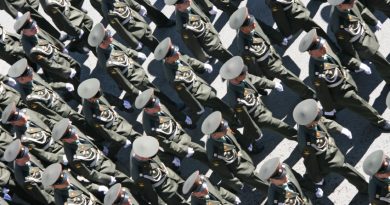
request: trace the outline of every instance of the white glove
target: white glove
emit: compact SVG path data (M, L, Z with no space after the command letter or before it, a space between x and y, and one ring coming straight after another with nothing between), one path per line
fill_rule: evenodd
M173 163L176 167L180 167L181 163L179 158L175 157L174 156L174 160L172 161L172 165Z
M84 32L81 28L80 30L80 33L78 37L78 39L81 39L84 34Z
M217 9L213 4L213 6L211 10L209 10L209 14L212 15L216 15L217 13Z
M106 157L108 155L109 151L108 147L107 146L103 146L103 153Z
M278 92L282 92L284 89L283 90L283 85L281 83L277 82L275 82L275 88Z
M71 68L70 78L72 79L77 73L75 69Z
M359 67L359 70L356 70L356 72L360 72L364 71L365 74L370 75L372 73L371 70L371 69L367 64L361 63Z
M382 29L382 24L379 20L375 26L376 31L378 31Z
M106 194L108 191L109 190L108 187L104 186L103 187L102 185L98 187L98 191L101 192L103 192L103 194Z
M139 59L144 61L145 59L146 61L147 56L143 53L142 52L138 52L137 57Z
M12 86L12 87L16 85L16 82L13 78L9 77L8 80L7 84L10 86Z
M124 146L123 147L123 148L127 148L128 147L132 144L130 140L126 140L126 142Z
M145 7L141 5L140 9L139 14L144 17L147 15L147 11Z
M351 131L349 129L345 128L344 127L341 131L341 134L345 135L348 139L352 139L353 138L352 135Z
M192 156L193 156L194 152L194 149L190 147L187 148L187 153L186 158L188 158Z
M136 50L141 50L143 46L144 45L140 42L138 42L138 44L136 48Z
M388 203L390 203L390 198L384 197L383 197L378 198L382 201L384 201Z
M315 191L315 194L317 198L322 198L323 196L323 190L321 188L317 187Z
M66 83L65 86L68 92L70 92L74 91L74 86L70 83Z
M68 161L66 156L65 153L62 157L63 165L65 165L65 167L68 163Z
M235 199L235 203L236 205L241 204L241 202L240 198L236 196Z
M186 116L185 123L188 125L192 125L192 119L188 116Z
M16 19L16 20L23 16L24 15L20 12L17 12Z
M212 73L213 69L213 68L210 64L206 63L204 65L204 69L205 69L207 73Z
M324 112L324 115L330 116L334 116L336 112L336 111L334 108L332 111L328 112Z
M65 54L69 54L69 51L65 48L61 51Z
M284 38L283 37L282 45L287 46L288 44L288 42L291 38L292 40L292 35L289 36Z
M132 107L130 102L126 100L123 100L123 106L127 109L131 109L131 107Z
M109 184L110 186L116 183L116 181L115 177L111 176L110 177L110 183Z

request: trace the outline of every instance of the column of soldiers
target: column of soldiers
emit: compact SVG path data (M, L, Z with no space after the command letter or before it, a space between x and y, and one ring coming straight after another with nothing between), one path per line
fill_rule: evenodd
M370 25L379 30L383 24L370 12L377 8L388 16L390 4L386 1L328 0L333 9L329 25L336 42L311 18L309 11L300 0L266 0L278 28L273 28L251 15L246 7L239 8L240 0L164 0L165 4L175 6L175 21L169 19L148 0L91 0L91 4L113 28L124 43L113 39L113 33L101 23L95 24L82 5L84 0L1 0L0 7L15 19L13 34L0 25L0 58L10 65L6 76L0 75L0 193L0 204L18 204L22 201L32 204L103 204L107 205L144 204L242 204L240 197L245 186L254 187L261 195L259 202L267 198L267 204L313 204L308 193L313 193L317 199L324 196L325 176L332 171L343 176L374 204L390 204L390 161L385 150L374 151L364 160L363 169L370 178L369 183L345 158L332 135L337 132L352 140L352 132L336 122L336 113L344 108L348 108L364 117L373 125L384 131L390 131L390 121L386 120L366 100L359 96L356 84L349 72L363 72L370 76L371 68L361 61L370 60L385 82L390 83L390 64L379 51L379 43ZM302 176L278 158L269 159L257 170L252 158L263 151L263 128L271 129L283 137L296 142L307 172ZM308 67L312 85L307 85L286 67L274 46L288 46L301 29L307 32L300 41L299 52L308 52L311 58ZM269 90L284 91L283 83L291 88L302 100L290 113L297 124L297 128L273 116L261 99ZM85 55L91 51L98 58L97 65L103 68L126 94L121 98L103 90L100 80L93 78L81 79L82 65L69 52ZM160 61L166 83L172 86L183 103L178 103L151 82L141 62L148 58L142 51L144 45L151 51L154 59ZM211 23L210 16L216 14L217 7L229 16L229 26L236 31L237 44L233 53L224 47L218 32ZM180 52L175 38L157 39L144 17L153 21L158 29L176 26L182 40L195 58ZM187 157L195 159L211 170L220 181L216 183L196 168L188 178L180 172ZM227 83L227 100L218 98L218 91L206 81L205 76L216 71ZM118 110L134 115L134 107L141 111L144 136ZM190 131L199 128L206 137L205 146L197 143ZM57 28L38 12L40 5ZM122 164L119 153L129 159L129 164ZM224 65L217 70L215 59ZM390 108L390 94L386 103ZM212 108L211 115L206 108Z

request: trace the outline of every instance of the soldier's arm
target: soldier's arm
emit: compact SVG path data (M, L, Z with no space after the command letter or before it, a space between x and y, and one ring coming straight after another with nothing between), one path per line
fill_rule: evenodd
M92 182L93 182L107 186L111 183L111 176L107 174L99 172L95 169L89 169L84 163L80 162L74 162L75 164L74 166L76 170L75 171L75 172Z
M272 44L280 44L283 40L284 37L282 36L281 32L280 32L276 29L275 29L271 26L265 23L259 19L256 18L257 23L258 21L259 26L263 32L263 37L265 37L266 41Z
M73 25L69 18L64 15L58 7L59 6L48 6L47 10L47 14L53 19L57 19L56 20L52 22L54 22L58 28L66 32L69 35L78 38L79 34L80 36L81 29Z
M231 192L227 190L222 187L219 190L220 193L223 198L227 201L233 204L235 204L235 201L237 196Z
M120 88L124 90L129 94L134 96L138 96L140 90L133 85L121 72L117 67L111 67L107 69L108 72L113 79L119 86Z
M270 5L271 12L274 20L278 27L284 37L287 37L293 34L290 25L290 23L283 9L283 5L282 7L279 3L277 3L273 0L271 0Z
M260 90L263 89L274 89L275 87L275 82L272 81L264 77L259 77L254 75L248 74L247 73L248 77L256 89Z
M63 156L59 156L59 154L48 152L44 151L46 150L39 149L35 147L30 150L32 154L42 161L46 162L48 164L59 163L61 161L62 157Z
M359 1L355 1L356 6L358 7L361 12L362 17L367 24L373 26L375 26L379 21L372 12Z
M13 44L5 44L4 47L4 52L9 53L7 54L12 55L20 57L25 57L26 55L24 51L22 46L16 46Z
M61 116L54 111L55 110L50 109L44 105L38 100L33 100L35 101L27 101L26 103L30 109L31 109L43 115L48 118L50 117L48 116L56 116L57 120L63 119L62 118L62 116ZM49 125L51 126L51 122Z
M360 69L359 66L361 65L362 61L352 56L348 55L345 54L340 52L339 54L338 52L338 57L339 57L341 62L348 70L355 71Z
M15 19L17 15L18 10L15 8L14 7L10 2L9 4L9 0L2 0L0 4L2 10L4 10Z
M321 120L323 122L330 132L337 133L341 133L341 132L344 127L340 125L340 124L335 121L328 119L324 117L322 117Z
M317 94L317 97L321 103L325 111L330 111L334 109L335 107L332 96L325 80L321 77L318 75L320 74L317 68L316 69L316 65L310 64L309 72L312 79L312 83Z
M65 92L66 87L66 83L64 82L52 82L47 84L49 85L49 86L55 90L64 90Z
M185 15L180 12L181 11L175 10L176 27L176 28L179 33L181 33L184 29L183 23L184 24L188 22L184 22L183 19L182 15Z
M33 54L32 52L31 57L35 62L41 66L45 73L56 76L61 76L65 78L70 78L71 70L71 68L67 67L64 66L48 59L47 57L40 54Z
M303 156L303 161L306 168L307 172L310 177L310 178L314 180L314 183L320 181L322 178L321 171L319 166L319 162L317 160L316 154L316 150L312 147L306 144L306 134L303 127L301 125L298 130L298 147L301 153L302 158Z
M25 188L27 193L31 194L31 197L35 198L33 199L37 201L38 201L43 204L47 204L52 205L54 204L54 197L48 193L44 190L42 190L36 183L32 183L28 182L24 184L24 188Z
M200 61L195 58L193 58L187 55L182 55L183 60L189 64L194 70L196 73L203 74L205 72L204 63Z
M111 25L115 30L121 38L123 38L128 45L132 48L137 48L139 42L132 33L127 30L121 23L122 22L119 22L118 18L108 18L110 19L110 23Z
M182 83L174 83L174 87L182 101L186 103L187 107L189 107L198 112L202 111L205 108L201 104L186 88Z
M126 1L131 9L135 10L135 11L139 12L141 8L141 5L137 2L134 0L126 0Z
M339 31L335 33L335 34L337 41L338 44L341 49L343 54L345 55L349 55L349 56L354 58L359 59L359 56L357 52L354 48L353 44L349 42L351 38L349 34L346 31L340 30Z
M96 123L94 127L98 130L96 131L101 134L99 135L101 136L107 140L109 141L113 141L115 143L123 145L125 144L127 139L123 136L111 130L104 128L104 126L97 124Z
M165 137L160 136L156 138L159 140L160 144L160 145L166 152L171 153L180 157L184 157L188 154L187 153L188 146L183 145L179 145L179 144L171 140L166 139L162 139Z
M235 112L237 116L241 122L244 126L244 135L250 134L249 135L261 136L262 134L262 132L260 128L250 115L246 107L242 105L238 105L238 103L235 107ZM243 148L246 149L246 148L247 147Z

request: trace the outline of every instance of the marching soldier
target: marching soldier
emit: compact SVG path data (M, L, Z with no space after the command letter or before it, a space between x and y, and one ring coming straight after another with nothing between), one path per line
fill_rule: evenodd
M110 188L105 196L104 201L104 205L139 205L139 204L136 200L131 194L127 188L123 187L122 186L121 184L117 183Z
M272 116L272 112L267 109L260 98L262 90L267 88L271 89L275 88L279 91L283 91L283 87L280 83L276 83L267 79L258 77L247 73L248 68L244 63L240 56L235 56L224 64L220 71L221 78L229 80L227 91L230 96L234 98L233 102L236 113L241 122L244 126L244 138L239 142L246 150L251 151L252 147L252 143L261 139L262 135L260 128L267 128L279 133L284 137L291 140L296 140L297 131L292 127L284 122Z
M231 28L239 31L237 36L238 40L238 50L248 68L249 73L260 77L264 76L271 80L277 78L287 85L302 98L315 98L315 92L307 86L293 73L284 67L280 56L277 54L270 41L252 15L249 15L247 7L242 7L231 16L229 22Z
M87 121L88 125L96 129L95 132L104 139L110 143L109 151L108 156L115 161L117 152L122 148L128 148L134 140L141 135L133 129L132 125L129 123L116 112L102 95L102 93L100 90L100 82L97 78L92 78L82 82L78 88L77 91L81 98L83 98L83 113Z
M316 31L313 29L303 37L298 48L302 52L308 51L313 60L310 66L310 77L312 77L312 81L318 94L318 98L323 106L324 112L327 117L334 117L337 109L341 107L345 107L350 109L363 116L373 124L382 129L387 131L390 130L390 122L386 120L366 101L357 94L357 88L352 76L348 73L338 57L328 46L322 37L317 36ZM363 67L357 70L358 72L365 69L364 65ZM371 72L369 68L364 72Z
M22 97L24 101L30 109L40 113L53 120L58 121L65 117L69 117L80 129L85 130L86 122L84 116L83 116L69 106L53 88L37 75L28 64L26 59L22 59L17 62L11 66L11 67L8 71L9 76L16 79L22 89L21 91ZM57 88L65 87L69 92L75 91L73 85L69 83L50 83Z
M71 41L67 46L68 50L72 52L75 51L86 55L89 51L87 39L90 31L92 29L93 23L92 19L85 13L72 5L70 3L75 1L63 0L40 0L44 10L51 17L53 22L57 27L66 32L68 36Z
M364 5L365 5L373 14L375 10L378 10L382 12L389 18L390 16L390 1L388 0L358 0Z
M200 174L199 171L196 171L188 177L183 186L183 194L191 193L190 199L191 205L207 205L211 204L220 205L234 205L241 204L241 200L237 196L225 189L214 186L205 175Z
M176 110L176 103L158 89L154 84L150 82L146 73L142 66L133 60L134 54L135 51L126 48L122 46L111 46L113 39L109 30L106 30L102 24L97 24L93 29L88 39L91 46L96 47L98 57L101 57L100 61L106 62L103 66L107 71L108 73L118 85L122 89L126 91L126 95L130 98L130 102L127 100L128 104L135 101L135 99L141 91L151 88L155 89L156 94L165 104L169 106L171 110Z
M70 204L77 204L84 201L84 204L93 205L100 205L102 204L92 193L88 191L86 187L82 185L79 181L72 176L71 173L66 170L63 170L62 165L58 163L56 163L47 167L42 174L42 183L44 187L52 187L54 190L55 205L64 205L65 203Z
M54 199L53 195L52 190L49 189L45 190L42 184L41 178L44 168L43 164L33 155L29 154L29 148L22 145L20 140L18 139L10 144L7 148L4 155L4 160L8 162L13 162L13 167L16 181L36 203L43 204L54 205Z
M319 109L315 100L311 99L307 99L299 103L294 109L293 116L298 125L298 147L300 152L301 152L309 179L315 183L315 192L317 198L321 198L323 195L322 187L324 183L324 177L330 172L334 172L343 176L362 193L367 193L367 189L368 185L364 178L353 166L346 162L344 156L337 146L334 139L331 135L331 133L340 133L352 140L352 134L348 129L343 127L336 122L322 117L321 111Z
M157 26L157 28L166 28L171 27L175 25L175 21L171 20L165 16L162 12L151 3L150 0L135 0L136 2L140 4L145 8L147 12L146 14Z
M369 202L373 205L386 205L390 204L390 188L389 190L390 184L390 158L385 154L383 150L376 150L367 156L363 163L363 168L366 174L370 176L369 184L368 186Z
M41 32L38 27L35 21L30 16L30 12L27 12L14 23L14 28L18 33L22 32L22 42L23 48L26 53L27 57L33 62L39 65L43 70L49 82L54 81L66 82L70 82L75 86L79 84L80 70L81 68L79 63L74 59L70 56L64 52L65 49L63 45L54 41L47 35Z
M381 22L367 9L358 1L350 0L346 1L340 0L328 0L329 3L334 6L329 25L337 40L342 52L351 57L351 61L361 61L368 60L372 62L380 75L389 85L390 81L390 64L379 50L379 43L373 31L369 27L368 25L375 26L376 30L380 30L382 26Z
M132 152L130 156L130 163L131 175L135 182L138 189L151 204L163 204L188 205L185 198L179 193L179 187L184 183L183 179L172 170L164 165L160 160L158 156L156 155L159 149L159 144L156 138L148 136L138 137L134 142ZM164 202L159 201L159 196L161 198Z
M167 38L161 42L154 52L155 58L157 60L164 60L164 67L165 65L164 73L167 80L174 88L180 97L185 103L190 110L191 114L191 118L195 123L204 111L204 106L212 108L212 109L221 111L226 119L233 125L237 125L233 110L220 99L217 97L215 89L212 87L205 81L196 75L194 71L201 72L206 71L210 73L212 72L212 67L205 64L202 65L199 61L196 61L181 55L178 52L178 47L172 44L170 38Z
M210 20L197 5L190 0L164 0L165 4L170 5L175 5L176 21L176 27L188 49L192 50L191 51L197 59L203 62L206 62L210 56L217 59L222 62L225 62L232 57L232 54L223 46L218 33L210 21Z
M255 172L255 167L249 155L241 147L231 129L229 129L227 122L223 119L221 113L217 111L210 114L204 121L201 129L203 134L208 135L206 143L206 149L209 161L212 167L222 178L225 184L235 190L242 190L243 186L237 178L244 183L254 187L263 194L267 193L268 188L268 184L260 179Z
M143 17L147 12L145 8L133 0L122 0L118 1L114 0L109 0L105 1L102 1L102 9L104 16L108 20L110 24L116 31L119 36L132 48L138 50L142 49L143 45L145 45L152 51L156 48L159 42L153 35L151 30L148 24Z
M64 164L68 162L64 153L63 147L62 143L57 142L53 142L51 134L51 129L56 122L36 112L26 108L21 109L17 108L14 103L10 103L5 109L2 114L2 123L12 125L17 138L20 139L23 145L29 148L30 152L37 157L40 161L46 165L51 163L60 162Z
M263 181L267 181L270 182L270 186L268 190L268 205L277 204L291 204L310 205L312 204L309 198L306 196L301 187L298 180L295 175L299 174L293 171L290 166L285 163L281 163L279 158L273 158L266 161L261 167L259 171L260 177ZM301 178L300 176L297 177Z

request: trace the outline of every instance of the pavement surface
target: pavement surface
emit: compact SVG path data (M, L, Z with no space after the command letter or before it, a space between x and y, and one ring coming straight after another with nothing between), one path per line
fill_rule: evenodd
M337 144L346 157L346 161L355 166L357 170L363 173L362 164L365 157L374 150L381 149L390 155L390 134L381 132L358 115L345 109L337 113L337 122L352 131L353 139L349 140L345 136L339 135L334 136ZM305 169L296 147L296 143L284 139L276 133L265 130L263 140L265 150L253 158L254 162L261 165L261 161L274 157L279 157L300 173L304 175ZM341 177L331 173L325 179L324 198L315 200L312 192L307 192L313 199L314 204L328 205L332 204L341 205L351 204L355 205L368 204L367 196L357 194L358 190ZM359 94L378 110L386 119L390 119L390 110L386 109L385 98L390 89L375 71L374 66L370 65L373 71L372 75L368 76L362 72L352 74L359 88ZM308 72L309 54L298 52L298 45L305 32L294 36L291 44L286 48L275 46L283 60L285 66L300 77L308 85L312 86L308 78ZM301 100L285 86L283 92L272 91L268 96L263 96L262 99L275 116L294 126L294 121L292 117L292 111L294 107ZM113 81L102 68L96 66L96 58L92 53L88 55L70 54L83 65L82 78L96 77L102 81L103 89L119 96L121 92ZM167 94L175 99L179 100L176 94L164 80L161 62L155 61L152 53L144 47L144 51L148 57L142 66L148 73L152 81ZM220 11L212 20L215 27L219 32L223 43L233 54L237 54L234 40L236 32L228 26L228 16ZM311 12L311 15L323 29L327 29L330 10L329 4L316 1L303 0ZM276 27L272 18L270 10L262 0L243 0L241 6L247 5L251 14L267 23ZM382 13L374 13L383 24L383 29L375 33L381 45L380 50L389 60L390 44L390 23ZM156 29L155 24L147 19L156 37L161 40L168 36L172 38L175 43L179 45L182 53L190 54L184 45L174 27L161 29ZM222 98L226 95L226 83L222 81L218 73L221 63L216 63L212 74L202 75L218 92L218 96ZM243 205L252 205L259 204L260 193L246 186L240 196ZM198 168L204 173L209 169L190 159L182 162L181 175L185 178ZM14 20L4 11L0 11L0 22L8 32L14 32L13 28ZM131 113L121 113L127 119L136 126L137 131L142 132L141 120L138 111ZM155 6L161 9L163 13L174 20L174 6L165 6L163 0L152 0ZM204 145L205 137L201 134L200 125L206 115L199 121L198 128L189 132L194 140ZM103 19L93 8L87 0L83 5L96 24ZM10 65L0 60L0 73L6 74ZM127 163L129 150L121 150L121 156L123 163ZM219 181L209 170L213 182ZM44 11L40 7L40 12L45 15ZM368 181L368 176L364 175ZM114 37L119 40L118 36Z

